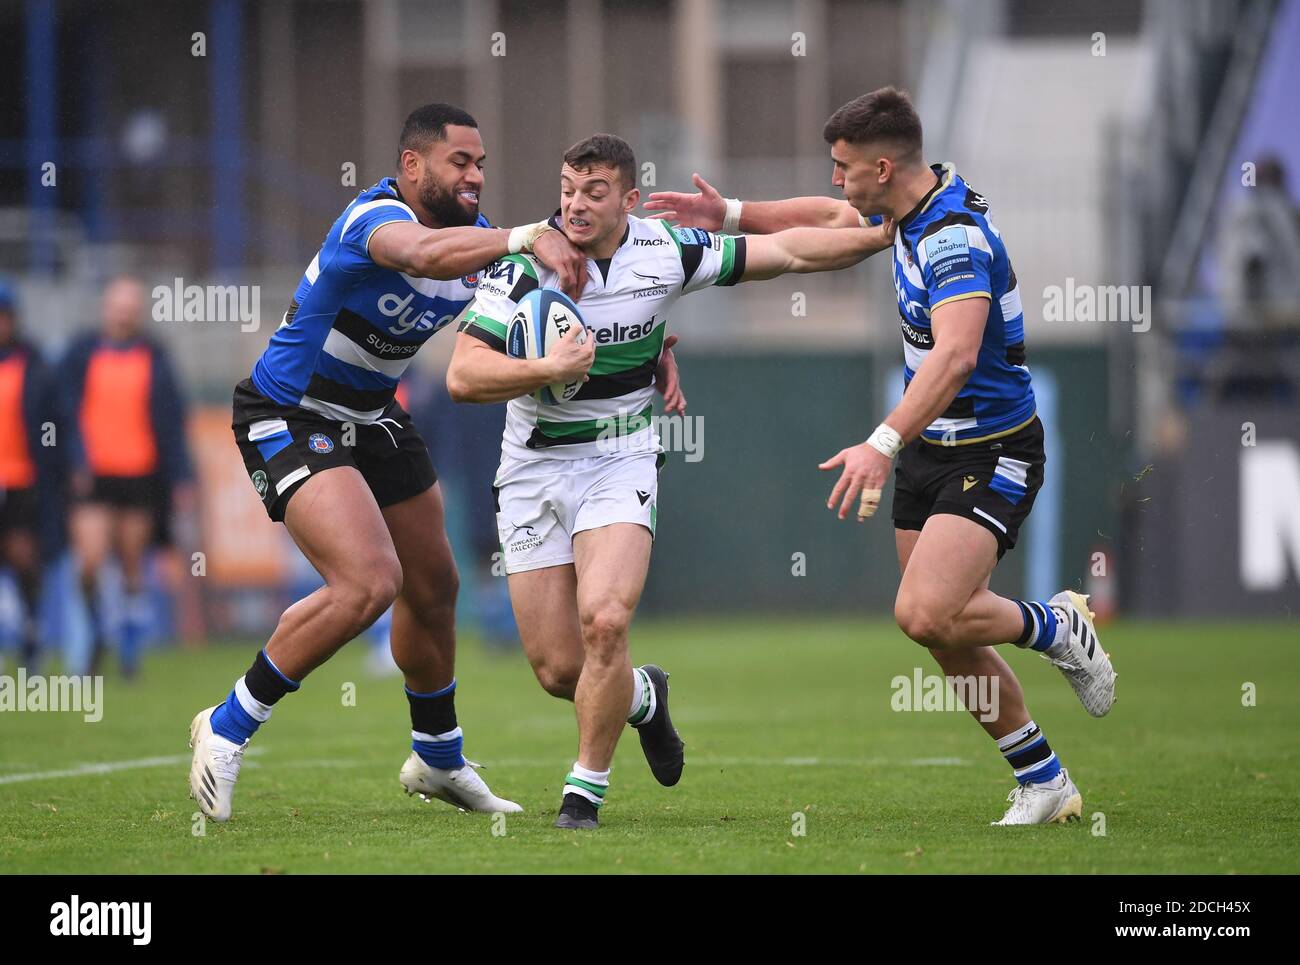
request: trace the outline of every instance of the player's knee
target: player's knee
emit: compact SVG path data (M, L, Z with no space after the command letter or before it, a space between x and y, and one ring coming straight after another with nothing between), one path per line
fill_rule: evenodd
M631 618L631 610L621 603L613 602L599 605L582 614L581 622L584 641L589 652L598 659L605 657L613 659L626 647L626 640Z
M345 591L348 606L361 626L368 627L390 607L402 589L403 579L401 566L395 558L374 562L347 583Z
M542 662L533 666L536 678L544 690L550 695L558 698L573 701L578 680L581 670L581 665L574 667L556 662Z
M898 626L908 638L925 647L940 649L944 648L950 636L951 621L939 608L914 596L900 594L895 603L895 619Z
M446 570L416 575L405 573L401 591L418 617L433 619L453 617L460 586L458 570L453 566Z

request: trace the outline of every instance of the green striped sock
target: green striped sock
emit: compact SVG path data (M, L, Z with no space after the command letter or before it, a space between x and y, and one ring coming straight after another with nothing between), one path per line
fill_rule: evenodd
M598 808L602 806L609 782L609 769L602 771L595 771L584 767L576 761L565 780L564 794L575 794L584 798Z
M644 670L638 667L633 669L633 693L631 710L627 719L628 723L634 726L644 722L652 713L655 696L652 683Z

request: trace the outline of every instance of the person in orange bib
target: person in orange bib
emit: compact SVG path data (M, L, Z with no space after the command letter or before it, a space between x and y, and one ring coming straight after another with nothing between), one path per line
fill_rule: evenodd
M0 565L11 569L25 610L19 635L18 664L34 671L40 654L38 619L42 565L39 525L41 504L40 484L46 482L47 448L41 446L42 425L50 425L48 371L37 349L19 337L15 295L8 282L0 278Z
M144 566L160 507L170 497L175 508L184 511L192 501L192 470L184 438L184 408L173 368L165 349L140 331L147 301L141 281L124 275L109 282L101 300L101 330L82 336L71 345L62 367L66 409L63 425L71 438L72 484L75 503L69 527L81 586L90 614L95 641L96 666L105 647L106 631L100 610L99 573L110 552L116 555L121 566L125 592L118 638L123 673L132 677L138 668L139 644L150 615L144 591Z

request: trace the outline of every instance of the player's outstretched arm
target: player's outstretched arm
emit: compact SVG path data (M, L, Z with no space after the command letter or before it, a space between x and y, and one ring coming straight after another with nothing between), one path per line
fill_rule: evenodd
M720 193L697 173L692 176L699 193L667 192L652 192L644 206L646 210L656 212L652 217L672 221L684 226L731 233L768 234L796 227L844 228L861 226L858 214L846 201L818 196L809 196L762 202L723 198Z
M475 227L429 228L415 222L395 221L380 226L371 233L368 243L369 254L376 264L412 275L436 279L455 279L471 274L506 255L521 252L534 253L539 261L556 272L558 285L571 299L580 297L586 278L586 256L561 233L543 222L506 229Z
M990 305L989 297L975 294L942 304L933 310L931 321L934 345L910 382L902 400L864 443L846 448L819 466L822 470L843 469L827 503L843 519L861 496L857 519L860 523L874 514L894 457L904 444L915 439L950 406L976 367Z
M875 253L893 245L894 224L888 221L879 226L844 229L816 228L792 228L769 235L747 237L745 266L741 281L763 280L789 273L805 273L834 270L852 266Z
M459 334L446 376L448 392L454 401L485 404L506 401L528 394L546 385L558 382L586 381L588 372L595 359L595 339L589 338L579 345L576 339L579 328L575 327L563 335L543 359L514 359L465 331Z

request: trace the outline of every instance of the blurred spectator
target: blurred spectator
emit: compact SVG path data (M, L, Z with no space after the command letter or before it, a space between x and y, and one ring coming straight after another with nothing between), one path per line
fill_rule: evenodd
M1286 170L1280 159L1270 156L1258 162L1255 186L1240 192L1238 201L1230 213L1220 246L1221 296L1225 325L1221 342L1201 375L1212 399L1222 402L1236 401L1290 403L1295 400L1297 379L1295 344L1300 328L1300 213L1286 185Z
M71 443L73 495L77 501L71 515L71 536L81 589L90 614L97 664L108 636L101 604L99 574L111 551L117 556L125 587L117 635L123 672L132 677L138 666L140 642L152 616L145 592L145 556L157 533L157 520L173 506L186 513L193 502L192 471L184 436L184 407L173 368L164 349L140 331L146 308L145 288L136 278L118 277L105 288L101 304L102 329L73 341L62 364L62 394L68 408L64 420Z
M41 585L42 561L39 521L41 517L42 486L48 489L52 447L42 444L43 425L52 423L50 383L48 371L38 351L18 335L16 298L11 284L0 278L0 564L12 570L23 608L19 638L19 662L34 672L39 658L38 620Z
M1271 308L1280 308L1293 316L1300 303L1300 220L1295 202L1288 192L1284 165L1278 158L1270 156L1260 161L1256 170L1256 186L1240 193L1238 202L1230 214L1220 250L1223 301L1236 316L1235 324L1255 328L1267 321Z

